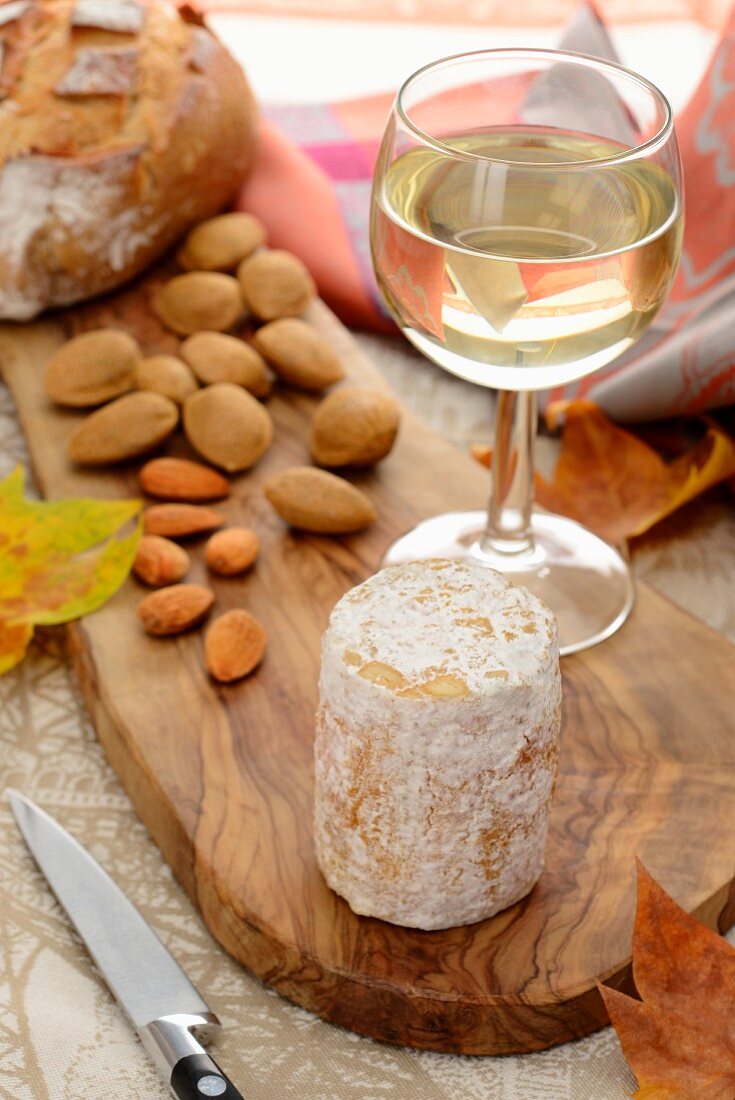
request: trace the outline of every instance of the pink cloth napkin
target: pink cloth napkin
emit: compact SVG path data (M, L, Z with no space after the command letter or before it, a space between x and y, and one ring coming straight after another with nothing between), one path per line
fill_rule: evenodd
M547 397L586 395L600 402L612 416L627 421L655 419L728 404L735 400L735 340L731 339L730 316L735 310L735 8L695 96L676 122L684 165L687 208L683 260L670 298L643 340L607 367ZM394 331L378 294L370 264L368 229L371 175L393 93L328 105L264 108L260 158L242 193L239 205L259 215L268 227L270 244L297 252L313 273L324 298L348 325ZM617 61L614 47L596 10L587 3L577 11L561 41L562 47Z

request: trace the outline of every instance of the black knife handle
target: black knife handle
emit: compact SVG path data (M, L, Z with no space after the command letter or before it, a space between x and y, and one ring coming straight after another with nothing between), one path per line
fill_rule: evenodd
M222 1072L212 1058L206 1053L189 1055L179 1060L172 1072L170 1083L173 1094L180 1100L206 1100L210 1097L216 1097L222 1100L243 1100L242 1095Z

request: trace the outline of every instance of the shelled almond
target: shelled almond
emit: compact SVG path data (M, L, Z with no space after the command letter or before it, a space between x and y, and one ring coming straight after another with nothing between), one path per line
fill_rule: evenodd
M217 510L199 505L180 503L152 505L143 512L143 529L146 534L152 534L174 539L183 538L209 533L222 527L226 518Z
M236 576L248 570L256 560L259 550L259 539L254 531L243 527L234 527L221 530L210 537L205 548L205 556L206 564L212 572L224 576Z
M147 495L170 501L187 502L197 502L218 500L229 496L229 483L223 475L211 468L190 460L171 457L164 457L151 460L142 467L139 473L139 480L141 488Z
M90 331L73 338L61 346L48 361L44 377L45 390L49 397L58 404L78 408L100 405L120 396L133 388L136 365L141 357L140 349L135 339L124 331L106 328Z
M216 618L208 629L205 639L205 664L214 679L227 683L243 678L251 672L262 661L267 645L267 635L264 627L254 616L242 609L233 609Z
M133 565L133 571L140 580L147 584L155 587L174 584L182 580L186 575L190 566L189 556L184 549L168 539L155 535L143 535L139 541Z
M138 616L147 632L154 635L164 636L178 634L190 629L199 623L207 616L214 602L214 593L207 587L196 584L175 584L158 590L145 597L138 606Z

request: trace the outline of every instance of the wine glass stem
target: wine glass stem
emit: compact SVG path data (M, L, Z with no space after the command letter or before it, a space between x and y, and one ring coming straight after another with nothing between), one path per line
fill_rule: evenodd
M532 550L531 516L533 500L534 456L537 418L536 413L536 394L532 391L519 392L502 390L497 393L495 442L491 468L491 491L486 529L479 546L480 552L509 555L513 556Z

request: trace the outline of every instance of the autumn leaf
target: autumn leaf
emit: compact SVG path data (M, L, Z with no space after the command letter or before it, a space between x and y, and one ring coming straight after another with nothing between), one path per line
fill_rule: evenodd
M640 1001L607 987L598 986L625 1055L639 1082L637 1100L734 1100L735 1091L735 950L720 936L683 911L638 862L637 905L633 937L633 976Z
M13 625L5 623L0 623L0 676L17 665L24 657L35 630L31 624L24 623Z
M590 401L578 400L567 403L562 410L565 418L560 456L551 482L536 473L535 489L537 503L546 510L569 516L613 544L643 533L662 519L714 485L735 476L735 441L720 428L711 426L691 448L668 463L650 446L630 432L611 422L597 405ZM477 459L489 466L491 459L490 448L476 448L472 451Z
M50 502L26 500L23 495L23 468L19 467L0 484L0 674L15 666L24 656L36 624L56 624L69 621L96 610L120 587L130 571L140 535L140 520L130 532L120 537L119 532L134 521L140 512L141 502L136 500L118 501L79 499Z

